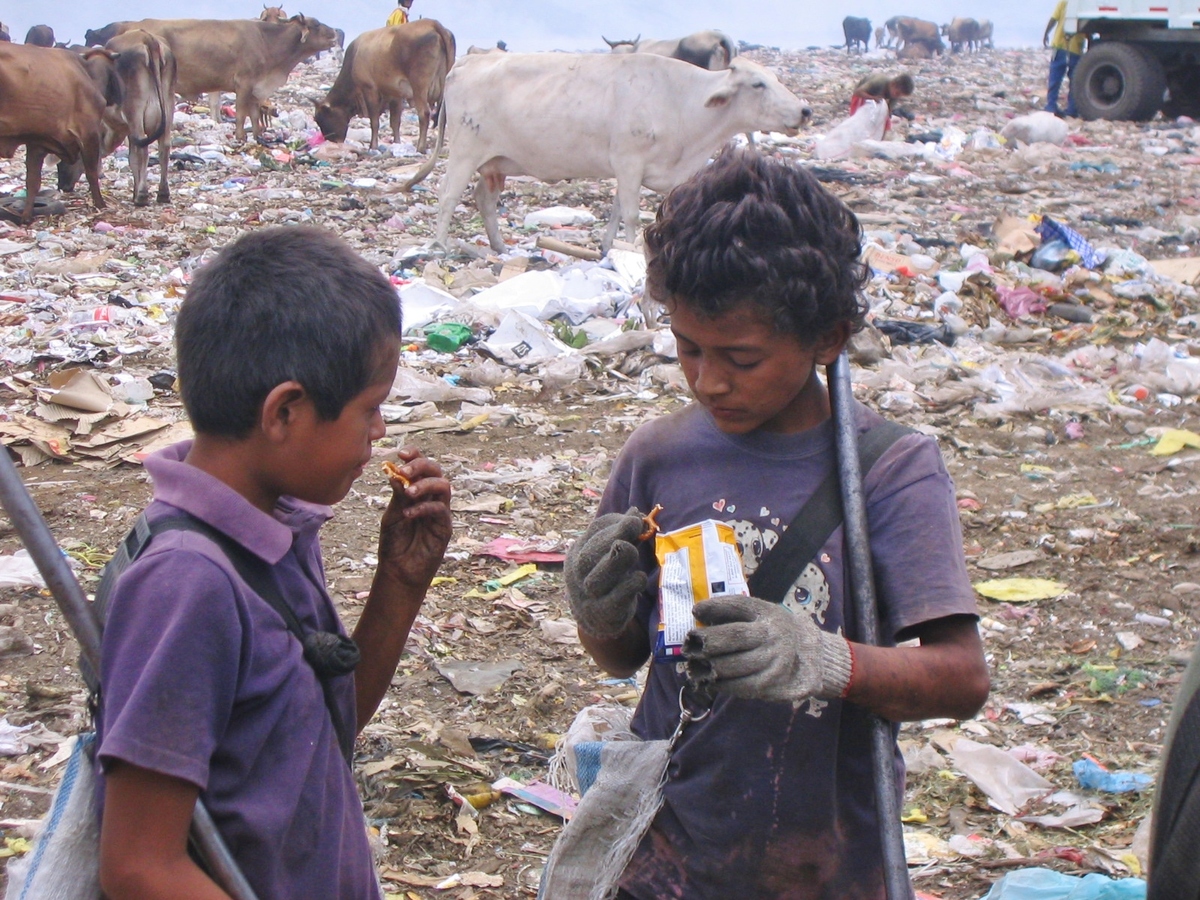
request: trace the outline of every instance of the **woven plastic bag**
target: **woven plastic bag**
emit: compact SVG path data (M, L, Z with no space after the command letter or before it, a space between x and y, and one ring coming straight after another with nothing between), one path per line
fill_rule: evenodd
M585 792L573 816L558 838L547 861L539 889L539 900L611 900L616 894L620 877L663 802L663 785L674 739L659 741L618 740L581 744L575 747L579 768L577 775ZM596 779L587 785L594 770Z
M4 900L100 900L99 865L100 839L95 797L95 776L93 754L95 734L87 733L77 737L46 816L30 850L24 857L12 858L7 867L8 882Z

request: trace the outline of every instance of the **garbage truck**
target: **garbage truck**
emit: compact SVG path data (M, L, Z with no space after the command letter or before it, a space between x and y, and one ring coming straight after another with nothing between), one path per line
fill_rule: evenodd
M1067 34L1084 34L1088 36L1087 47L1075 70L1072 85L1076 106L1084 119L1149 121L1160 110L1169 117L1184 115L1200 117L1200 0L1068 0L1064 25Z

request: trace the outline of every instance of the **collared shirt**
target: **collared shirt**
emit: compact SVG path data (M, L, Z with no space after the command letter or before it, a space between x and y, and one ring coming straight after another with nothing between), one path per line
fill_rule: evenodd
M260 900L309 896L345 900L377 900L380 896L354 779L340 751L320 682L279 614L249 588L216 545L200 533L163 531L124 573L110 597L102 650L102 708L97 724L101 774L117 760L194 783L226 842ZM285 496L270 516L216 478L185 462L190 442L169 447L145 461L156 490L146 516L152 522L182 510L212 526L270 565L281 592L306 630L343 631L325 584L317 533L332 511ZM355 723L353 675L335 680L333 690L345 723ZM104 783L100 777L97 793L102 804Z

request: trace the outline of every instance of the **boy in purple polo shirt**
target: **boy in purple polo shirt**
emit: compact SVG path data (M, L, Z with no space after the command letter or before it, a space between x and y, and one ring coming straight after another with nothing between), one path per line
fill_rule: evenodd
M672 751L662 806L620 880L623 900L784 900L864 900L884 897L879 830L875 816L868 711L894 721L975 715L987 695L988 680L962 548L954 490L934 440L914 432L901 437L881 456L864 481L885 647L857 644L840 526L796 578L780 605L752 597L722 595L697 604L682 658L654 653L660 616L653 540L638 541L644 527L639 511L662 505L657 521L664 533L714 519L733 528L746 575L753 573L835 462L829 398L814 369L833 361L863 318L860 231L853 214L803 170L750 152L728 151L667 196L646 235L649 294L666 303L686 379L696 403L635 430L614 465L597 517L568 554L564 572L569 601L585 646L605 671L626 677L653 659L632 729L647 740L666 740L680 721L681 692L690 682L708 685L714 696L708 715L687 725ZM883 421L869 409L856 406L860 434Z
M266 571L306 637L316 631L346 637L326 587L317 532L371 459L372 443L385 435L379 407L388 397L398 363L401 329L399 302L388 280L335 236L312 228L269 228L245 234L199 272L177 317L176 342L182 397L197 436L146 460L155 495L145 514L150 523L187 514L203 528L159 533L122 575L110 597L103 641L98 756L101 769L101 880L107 898L226 898L189 855L187 837L194 804L201 799L259 899L377 900L380 895L353 775L339 744L338 726L351 739L372 715L387 690L409 632L451 536L450 488L439 467L412 448L400 452L401 474L382 520L375 579L352 637L362 656L355 670L321 680L283 616L248 585L230 556L251 557Z

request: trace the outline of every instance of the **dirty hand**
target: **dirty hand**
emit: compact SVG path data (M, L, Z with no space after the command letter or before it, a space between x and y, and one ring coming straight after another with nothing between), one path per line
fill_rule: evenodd
M646 587L647 575L639 569L639 553L635 544L646 525L635 507L624 514L612 513L597 517L571 548L565 560L564 575L570 607L577 623L585 632L601 637L616 636L627 626L633 615L637 596Z
M451 536L450 486L439 465L409 446L398 453L399 471L410 483L402 488L400 481L392 480L393 496L382 518L379 543L379 570L395 580L424 590L428 586L441 563Z
M751 597L724 595L697 603L693 611L695 618L707 627L690 630L684 645L689 680L699 687L707 687L737 697L770 701L797 702L812 697L827 699L843 697L850 681L853 662L848 642L840 636L821 630L807 612L793 613L782 605Z

